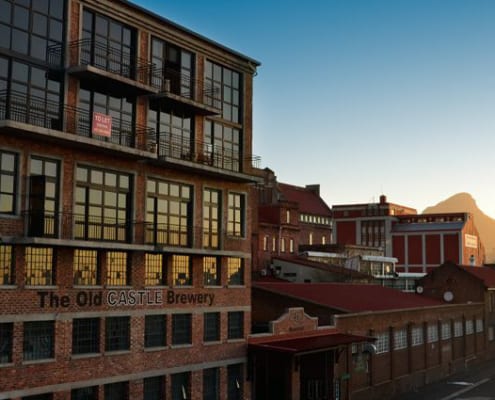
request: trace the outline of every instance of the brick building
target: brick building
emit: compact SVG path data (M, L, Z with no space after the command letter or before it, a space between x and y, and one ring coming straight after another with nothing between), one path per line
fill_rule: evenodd
M268 399L272 400L326 399L354 400L387 399L447 376L468 366L473 362L487 358L488 341L486 336L483 303L477 302L450 304L443 301L416 294L402 292L377 285L337 283L288 283L261 281L253 283L252 320L260 333L249 338L253 381L252 398L258 400ZM304 316L291 316L291 309L304 309ZM285 330L273 329L281 320ZM272 391L274 381L279 391Z
M427 214L417 214L415 209L387 202L386 196L381 195L379 203L339 205L332 206L335 243L343 244L371 246L383 248L385 256L397 258L396 270L405 280L409 277L421 277L433 268L444 262L449 260L456 263L465 264L482 265L485 258L485 252L471 214L467 213Z
M300 245L326 244L330 243L332 235L331 216L331 210L320 196L319 185L309 185L301 187L278 182L272 170L264 169L264 175L265 183L259 187L259 199L257 229L256 236L253 240L254 271L268 271L273 256L284 256L288 257L297 256Z
M252 147L252 80L259 62L223 46L129 2L121 0L1 0L0 9L0 399L232 399L250 398L250 390L246 382L246 341L250 326L251 228L254 174Z

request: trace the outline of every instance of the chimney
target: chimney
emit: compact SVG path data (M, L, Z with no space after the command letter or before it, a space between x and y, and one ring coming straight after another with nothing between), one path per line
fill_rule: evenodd
M380 204L385 204L387 202L387 198L383 193L380 197Z
M313 184L311 185L306 185L305 188L310 191L317 195L318 196L320 196L320 185L318 184Z

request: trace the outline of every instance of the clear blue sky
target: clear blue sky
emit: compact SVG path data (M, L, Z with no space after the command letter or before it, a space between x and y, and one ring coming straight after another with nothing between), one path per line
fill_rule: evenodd
M299 185L319 183L323 199L330 205L376 201L383 192L390 201L422 210L458 192L470 192L484 212L495 218L495 11L495 0L321 0L304 2L291 0L238 1L234 0L133 0L138 4L183 26L261 62L254 88L254 153L262 157L262 166L274 169L279 181Z

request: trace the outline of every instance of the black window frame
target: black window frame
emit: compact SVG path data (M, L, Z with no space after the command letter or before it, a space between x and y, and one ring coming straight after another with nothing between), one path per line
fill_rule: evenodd
M24 322L23 353L23 361L49 360L54 359L55 345L55 321L51 320L47 321L28 321Z
M73 319L72 334L72 354L76 355L83 354L93 354L100 353L100 335L101 323L99 318L77 318Z
M120 381L122 382L117 382L106 384L104 386L104 400L129 400L129 381Z
M121 316L119 317L109 317L105 318L105 352L126 351L130 351L130 328L131 328L129 316Z
M244 385L243 374L244 364L233 364L227 366L227 400L243 400L243 395Z
M183 314L172 314L172 345L192 345L192 313L185 313Z
M0 364L8 364L12 362L13 352L13 331L14 329L13 322L7 322L5 323L0 323Z
M156 376L143 379L143 400L160 400L165 399L165 376Z
M145 322L144 345L145 348L164 347L167 345L167 314L153 314L151 315L145 315Z
M235 257L227 257L227 284L230 286L241 286L245 284L244 273L245 270L244 265L245 260L241 258Z
M11 285L15 284L15 250L14 246L10 245L6 245L0 244L0 287L4 285Z
M18 174L19 162L19 156L17 153L3 150L0 150L0 196L4 202L5 196L11 197L11 201L7 202L10 204L10 210L2 211L0 210L0 214L15 215L18 213L18 202L19 178ZM4 157L6 157L13 158L13 167L8 169L4 164ZM10 190L4 189L3 186L12 186ZM12 182L6 182L7 180Z
M98 400L98 386L90 386L86 387L73 389L71 391L71 400Z
M245 220L246 204L245 195L241 193L233 192L228 192L228 207L227 230L227 235L231 237L244 238L246 233L245 230Z
M191 398L191 372L184 372L171 375L171 400L182 400Z
M203 400L218 400L220 395L220 373L219 368L209 368L203 370Z
M145 286L166 286L168 281L168 259L165 254L161 253L145 253Z
M244 339L244 311L232 311L228 313L228 340L240 339Z
M203 314L203 338L204 342L215 342L220 341L221 323L220 312L208 312Z

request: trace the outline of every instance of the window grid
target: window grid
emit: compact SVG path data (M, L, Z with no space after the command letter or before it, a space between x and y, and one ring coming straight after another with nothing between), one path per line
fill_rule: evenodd
M14 262L15 258L14 257L13 246L7 245L0 245L0 285L7 285L14 284L15 280L14 273Z
M244 233L244 218L243 214L244 210L244 196L240 194L236 193L229 193L228 198L228 213L227 232L228 236L243 237Z
M204 313L204 342L216 341L220 341L220 312L212 312L210 313Z
M11 214L15 214L16 212L17 184L18 186L17 179L18 158L17 154L3 151L0 151L0 213Z
M455 321L454 324L454 337L462 337L463 335L463 325L462 321Z
M203 400L219 400L219 368L210 368L203 370Z
M173 279L174 285L179 286L188 286L192 285L192 270L190 258L189 256L181 255L172 255L172 267Z
M72 354L100 353L100 320L96 318L73 319L73 328Z
M107 252L107 261L106 265L107 269L107 280L106 284L110 286L125 286L130 284L129 273L129 267L128 263L129 257L126 252Z
M430 343L438 342L439 339L438 334L438 324L434 323L430 323L432 324L428 324L427 329L427 342Z
M74 285L88 286L100 284L100 279L98 253L96 250L76 249L74 252L74 259L73 263L74 267Z
M145 318L145 348L154 347L162 347L166 346L166 315L146 315Z
M37 321L35 322L25 322L24 325L23 354L24 361L47 359L53 358L54 354L54 321Z
M228 312L228 339L242 339L244 336L244 312L240 311L235 312Z
M479 333L483 332L484 330L484 324L482 319L477 319L476 322L476 332Z
M203 192L203 247L208 248L218 248L220 243L219 237L220 227L220 203L221 195L220 191L206 188Z
M165 376L157 376L155 377L145 378L143 381L143 399L148 400L160 400L165 399Z
M104 400L129 400L129 384L126 380L126 382L118 382L104 385Z
M204 286L218 286L221 284L220 275L219 261L217 257L203 257L203 280Z
M174 314L172 317L172 345L188 344L192 344L192 314Z
M12 363L13 329L13 323L0 323L0 364Z
M474 327L473 320L469 319L468 318L465 322L465 333L466 335L470 335L474 333Z
M145 286L163 286L167 284L167 271L166 264L167 258L161 254L145 253Z
M423 344L424 342L424 332L422 327L420 326L416 326L412 328L411 333L411 346L419 346Z
M191 398L191 379L190 372L184 372L182 373L172 374L171 376L172 396L172 400L182 400Z
M390 341L389 334L388 332L384 332L377 335L376 334L377 339L375 343L376 347L376 354L378 354L385 353L390 351Z
M233 257L229 257L227 260L227 267L228 285L244 285L244 274L243 261L241 258Z
M52 248L40 247L26 247L25 252L25 266L26 270L25 275L25 283L29 286L46 286L54 284L54 277L55 273L54 269L53 250Z
M235 364L227 366L227 381L228 379L227 386L228 393L227 400L242 400L243 396L243 364Z
M225 126L217 122L205 120L204 129L204 134L205 142L203 150L204 152L204 157L211 160L210 162L213 166L227 170L234 171L241 171L241 134L240 130L229 126Z
M447 340L451 338L451 325L450 321L445 321L447 322L442 322L441 327L441 339L443 340Z
M130 318L125 316L123 317L110 317L106 318L105 323L105 351L110 351L129 350L130 346Z
M406 328L402 328L394 330L394 350L398 350L402 349L407 348L407 332Z
M98 386L92 386L90 387L85 387L71 390L71 400L98 400Z

